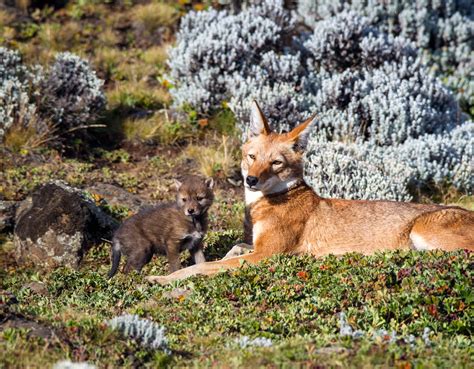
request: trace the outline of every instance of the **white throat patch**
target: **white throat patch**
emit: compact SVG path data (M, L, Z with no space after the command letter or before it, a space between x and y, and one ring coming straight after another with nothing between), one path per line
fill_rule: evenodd
M257 191L253 191L245 187L245 201L246 205L250 205L256 202L265 196L282 192L282 193L290 190L298 185L302 181L299 179L292 179L292 180L281 182L276 186L272 188L270 192Z

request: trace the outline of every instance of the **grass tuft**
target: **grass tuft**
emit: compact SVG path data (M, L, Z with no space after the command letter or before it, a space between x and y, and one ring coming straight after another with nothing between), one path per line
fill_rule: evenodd
M198 165L200 173L207 177L222 176L228 176L232 175L238 167L238 153L237 146L233 138L223 135L217 143L209 145L205 147L194 145L189 145L185 150L184 155L195 160Z
M168 92L162 88L158 87L149 87L144 81L136 82L127 81L116 85L115 89L108 92L108 102L112 109L124 109L124 110L137 108L146 109L153 109L151 110L162 108L166 106L170 103L170 96Z
M125 120L123 124L123 133L127 141L138 141L145 142L149 141L158 142L164 145L172 145L180 141L190 138L192 133L185 125L178 122L171 121L168 116L167 111L163 110L154 114L150 117L143 119L130 118Z
M131 16L136 25L144 28L147 32L151 34L156 31L160 27L168 27L173 25L178 20L179 12L171 5L159 2L153 2L151 3L137 6L132 9Z

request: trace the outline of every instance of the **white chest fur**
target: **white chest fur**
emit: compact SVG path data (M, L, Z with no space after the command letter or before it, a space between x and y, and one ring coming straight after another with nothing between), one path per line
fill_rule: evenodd
M245 188L245 199L246 205L250 205L256 202L264 196L262 192L260 191L252 191L247 188Z
M264 223L261 221L260 221L253 224L252 233L252 242L254 246L256 241L262 234L264 229Z

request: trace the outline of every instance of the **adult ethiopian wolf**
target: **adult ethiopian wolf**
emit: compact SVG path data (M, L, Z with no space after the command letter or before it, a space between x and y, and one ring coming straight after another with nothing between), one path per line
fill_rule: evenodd
M403 249L429 250L433 249L452 250L460 248L474 250L474 212L462 208L389 201L363 201L321 198L304 182L302 158L308 135L316 119L310 118L288 133L279 134L272 131L258 104L254 102L252 107L249 138L242 148L242 170L245 186L245 196L252 228L254 253L213 262L208 262L182 269L167 276L148 276L150 282L164 283L198 274L211 275L222 269L240 267L242 260L254 264L277 253L296 254L308 253L317 257L329 254L343 254L348 252L373 253L377 251Z

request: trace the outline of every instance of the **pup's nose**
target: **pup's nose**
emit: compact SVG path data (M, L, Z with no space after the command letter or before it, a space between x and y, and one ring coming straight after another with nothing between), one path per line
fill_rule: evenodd
M194 214L195 210L196 209L191 208L189 209L188 210L189 215L190 214Z
M258 178L254 176L247 176L246 181L249 186L251 186L251 187L256 185L258 181Z

